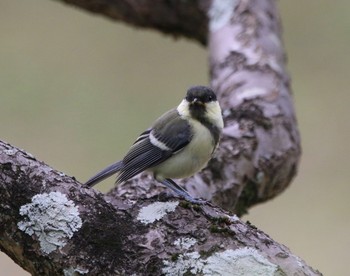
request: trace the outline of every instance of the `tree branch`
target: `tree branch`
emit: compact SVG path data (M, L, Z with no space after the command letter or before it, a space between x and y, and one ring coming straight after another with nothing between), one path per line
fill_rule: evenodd
M248 275L257 272L266 275L320 275L288 250L251 225L242 223L237 217L209 204L197 207L176 199L156 201L155 197L164 188L153 184L152 178L144 174L117 187L105 196L91 189L84 189L76 180L54 170L23 151L1 142L0 147L0 221L4 226L0 233L0 248L24 268L34 274L88 273L92 275L128 274L177 275L187 272L206 275L223 272L221 262L224 258L231 264L230 271L245 269ZM225 209L234 210L238 215L242 214L251 206L275 196L286 188L295 174L300 154L300 144L281 39L280 22L274 0L189 1L116 1L96 0L92 1L64 0L66 2L100 14L138 26L154 28L176 36L181 35L209 44L211 84L218 94L225 118L225 127L220 147L207 169L191 178L181 181L192 195L205 198ZM158 213L159 219L153 220Z
M250 1L213 1L207 12L209 16L209 44L211 84L218 95L223 111L225 122L225 127L219 149L207 168L192 178L180 181L192 195L210 200L225 209L232 210L239 215L244 214L249 207L272 198L282 192L290 183L296 173L301 152L299 136L288 75L285 68L285 56L281 39L281 28L275 1L271 0L255 0ZM146 194L152 196L159 193L162 187L150 185L152 179L142 176L115 188L110 194L117 197L127 194L142 196Z
M218 176L212 186L217 189L213 194L214 202L228 209L233 209L238 213L242 213L250 206L267 200L281 193L289 184L296 173L301 151L300 142L290 88L289 77L285 68L285 56L282 43L280 22L275 1L267 0L256 0L254 1L233 1L232 7L225 7L227 21L222 20L223 15L218 18L211 16L209 39L211 81L213 89L220 94L225 118L226 126L218 155L212 164ZM208 13L214 13L212 6Z
M62 2L79 7L88 11L105 16L113 20L122 21L137 27L157 29L157 30L175 37L182 36L196 40L205 46L207 39L207 20L206 12L210 4L210 0L203 0L181 1L173 0L169 1L157 0L141 0L137 1L131 0L120 0L116 1L104 0L61 0Z
M123 198L110 198L92 189L83 188L76 180L53 169L23 151L0 141L0 224L0 249L10 256L14 261L34 275L77 275L81 274L96 275L180 275L190 272L195 275L211 275L218 273L225 275L234 271L241 271L248 275L322 275L290 252L288 248L275 242L268 236L250 224L245 224L237 217L209 204L201 206L192 205L185 201L180 201L175 198L165 201L138 198L133 201Z

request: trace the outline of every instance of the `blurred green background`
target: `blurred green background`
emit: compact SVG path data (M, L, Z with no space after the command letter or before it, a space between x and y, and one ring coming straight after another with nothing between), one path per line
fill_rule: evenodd
M184 39L176 40L153 31L135 29L54 1L40 0L25 1L13 0L0 0L0 139L26 150L55 168L84 181L95 172L123 155L133 139L163 112L177 104L183 96L187 87L194 84L208 84L207 51L195 43ZM284 40L289 59L288 68L291 73L295 102L303 146L303 156L298 176L287 191L273 201L257 206L244 218L263 230L276 240L286 245L296 254L326 275L349 275L350 221L349 149L350 133L349 89L350 1L299 0L279 2L284 28ZM0 275L29 275L0 252ZM98 186L102 190L107 190L106 186Z

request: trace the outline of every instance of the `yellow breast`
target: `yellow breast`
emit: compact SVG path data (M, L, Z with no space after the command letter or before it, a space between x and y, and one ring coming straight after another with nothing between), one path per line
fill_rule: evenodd
M204 126L195 120L191 120L190 122L194 135L190 143L181 150L165 161L159 165L150 169L155 175L156 179L161 180L165 178L183 178L191 176L197 172L201 170L206 166L212 155L214 148L214 142L212 137L208 129Z

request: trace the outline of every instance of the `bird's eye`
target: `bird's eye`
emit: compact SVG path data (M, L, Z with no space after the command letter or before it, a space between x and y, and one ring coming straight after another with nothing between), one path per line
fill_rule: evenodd
M194 99L195 98L191 95L189 96L187 96L186 99L188 102L192 102Z
M207 95L206 100L206 102L210 102L214 100L213 96L211 95Z

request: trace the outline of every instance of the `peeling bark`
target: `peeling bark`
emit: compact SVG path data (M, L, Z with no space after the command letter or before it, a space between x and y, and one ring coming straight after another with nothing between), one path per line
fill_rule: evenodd
M226 23L218 27L213 25L210 29L209 42L211 77L212 88L219 93L226 126L218 155L212 162L213 166L225 165L212 185L216 188L211 199L217 204L227 209L232 209L239 213L243 212L252 205L270 199L283 191L295 176L300 156L300 141L290 89L289 78L285 68L285 56L282 45L280 26L275 1L234 1L234 10Z
M208 43L211 85L216 91L223 110L225 126L220 147L206 169L193 177L180 181L192 195L208 199L220 208L210 204L196 206L161 193L165 188L156 184L149 175L143 174L117 187L105 195L91 189L85 189L75 179L58 172L23 151L0 141L0 223L4 226L0 230L0 248L21 266L35 275L71 275L75 273L94 275L175 275L187 273L206 275L225 272L220 262L224 259L233 266L228 267L232 271L243 269L250 275L253 268L262 275L320 275L287 249L250 224L245 224L235 216L219 208L233 211L240 216L253 205L267 200L282 192L290 183L296 172L301 150L290 87L289 78L285 68L285 56L281 39L281 29L275 0L150 1L62 0L65 2L96 13L137 26L151 28L176 36L184 36L195 40L204 45ZM152 221L155 214L161 214L158 220Z
M209 53L211 85L216 92L223 110L225 125L219 149L205 170L191 178L179 181L193 196L207 199L227 210L231 210L240 215L246 213L249 207L274 197L286 189L296 174L301 152L299 135L290 87L289 77L285 67L285 57L281 37L281 28L275 1L267 0L253 1L215 1L219 3L229 2L229 6L210 7L207 13L211 16L209 22ZM136 196L152 196L159 193L164 187L149 185L151 178L141 176L114 189L109 193L117 197L124 195ZM219 18L227 17L226 21Z
M250 275L257 273L261 275L322 275L290 252L288 248L274 241L267 235L252 225L244 223L236 216L210 204L196 205L173 198L139 198L134 200L119 198L111 198L91 189L84 188L74 179L49 167L23 151L0 141L0 224L0 249L7 254L22 267L34 275L182 275L187 272L196 275L212 275L216 273L223 275L236 271L243 271ZM66 233L67 226L72 226L70 217L63 218L60 214L73 206L78 210L74 217L81 219L82 224L75 224L74 235L60 236L59 242L54 238L59 233ZM49 209L39 209L40 205L53 194L67 198L67 202L54 211ZM29 206L33 207L34 216L19 211ZM43 224L42 216L51 216L49 223ZM47 244L51 244L55 249L48 252ZM26 230L19 226L25 221L27 226ZM31 229L36 229L35 233L29 233ZM41 242L43 234L46 242ZM39 195L41 200L35 200Z

